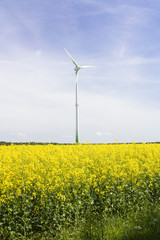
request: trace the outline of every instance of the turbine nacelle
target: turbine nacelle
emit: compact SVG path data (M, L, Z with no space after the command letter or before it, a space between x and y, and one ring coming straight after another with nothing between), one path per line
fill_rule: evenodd
M75 72L77 73L81 68L81 66L80 68L77 64L74 69Z

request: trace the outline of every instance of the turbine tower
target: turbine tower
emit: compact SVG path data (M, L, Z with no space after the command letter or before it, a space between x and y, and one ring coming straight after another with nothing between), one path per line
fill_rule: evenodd
M79 122L78 107L79 107L78 100L78 74L80 69L89 68L95 67L93 66L79 66L72 57L66 49L64 47L64 49L75 66L74 70L75 72L75 99L76 115L76 127L75 142L76 143L78 144L79 142Z

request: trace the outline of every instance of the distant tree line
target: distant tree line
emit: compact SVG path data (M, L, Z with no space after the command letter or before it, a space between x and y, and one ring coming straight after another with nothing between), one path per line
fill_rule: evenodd
M10 142L0 141L0 145L7 145L5 146L13 144L16 145L45 145L50 144L57 145L60 143L54 143L50 142L52 143L46 142Z
M50 144L55 145L75 145L75 143L64 143L48 142L12 142L0 141L0 145L6 145L6 146L14 144L15 145L46 145ZM94 145L98 145L105 144L109 145L122 144L143 144L143 142L135 142L121 143L118 142L114 143L79 143L82 145L87 145L85 144ZM145 142L145 144L151 144L155 143L156 144L160 144L160 142Z

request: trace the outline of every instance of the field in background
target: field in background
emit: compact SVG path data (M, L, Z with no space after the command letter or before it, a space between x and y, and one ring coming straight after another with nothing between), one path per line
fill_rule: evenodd
M160 144L132 144L96 145L87 144L81 145L18 145L0 146L0 239L6 239L98 239L120 239L159 239L160 227Z

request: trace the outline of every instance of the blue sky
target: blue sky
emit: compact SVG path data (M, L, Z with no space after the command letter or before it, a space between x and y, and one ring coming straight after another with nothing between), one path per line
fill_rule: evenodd
M116 138L120 142L138 142L159 141L160 103L160 30L159 26L160 18L160 0L82 0L78 1L74 0L0 0L0 107L1 111L0 120L0 141L19 141L70 142L75 142L75 82L74 67L63 48L67 49L79 65L95 65L97 68L81 70L79 76L79 116L80 142L100 143L107 142L114 142Z

